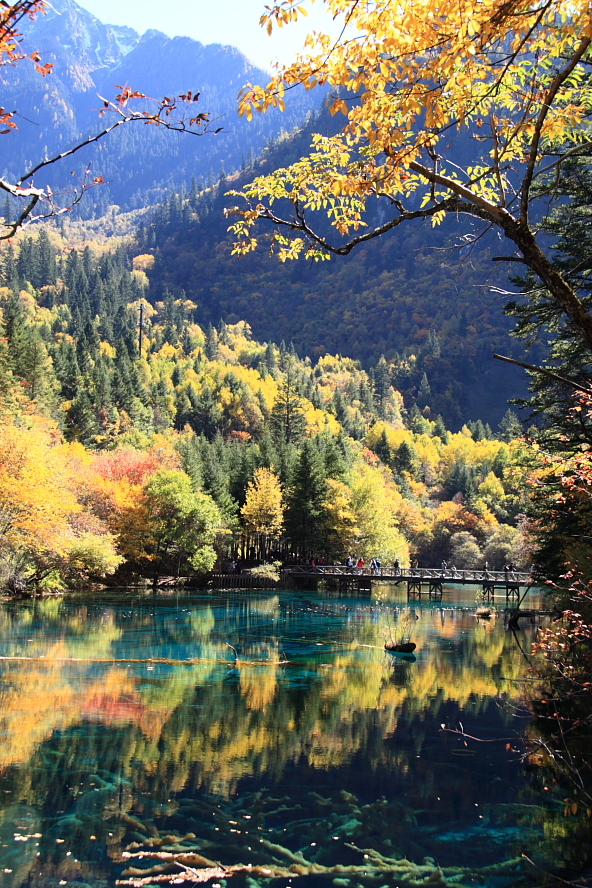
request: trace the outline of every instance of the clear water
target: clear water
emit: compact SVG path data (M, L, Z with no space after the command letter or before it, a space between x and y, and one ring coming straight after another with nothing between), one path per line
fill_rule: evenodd
M319 882L341 886L420 884L496 885L542 884L541 870L567 873L587 855L578 847L580 820L563 816L563 804L540 763L522 764L520 737L529 726L525 702L531 688L526 657L536 628L526 623L514 637L500 615L486 622L474 618L475 592L461 587L447 592L443 602L407 603L404 591L383 586L374 596L357 598L322 592L215 592L203 596L126 593L4 604L0 610L0 888L34 885L108 885L130 877L129 869L163 864L154 854L194 853L226 867L252 864L256 869L213 873L210 885L278 883ZM417 648L414 660L386 654L383 641L411 630ZM195 882L196 877L168 858L168 869Z

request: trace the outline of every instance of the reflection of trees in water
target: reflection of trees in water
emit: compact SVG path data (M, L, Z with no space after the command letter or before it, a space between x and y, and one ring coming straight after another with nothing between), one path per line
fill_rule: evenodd
M512 794L502 782L489 786L492 776L478 760L453 759L444 739L435 740L434 723L470 715L488 717L499 694L516 704L521 699L525 662L511 635L493 620L479 625L469 611L419 610L413 633L421 656L412 665L392 658L381 649L393 609L350 605L342 600L320 606L313 602L281 604L275 596L196 607L182 605L154 621L154 604L135 609L74 607L54 601L0 612L5 653L22 654L27 637L26 655L55 659L4 662L0 705L4 742L0 751L4 787L12 790L9 800L61 813L55 827L86 841L91 833L117 848L125 835L145 836L134 817L149 831L175 812L174 795L213 794L230 801L246 777L268 782L283 780L288 768L342 775L397 773L409 789L409 811L420 808L444 785L449 810L457 814L472 805L472 793L487 783L493 801ZM203 659L192 666L73 662L68 657L109 660L129 650L130 636L146 656L198 653ZM535 818L551 844L573 833L572 824L541 807ZM100 806L95 820L85 811L89 799ZM285 646L293 651L290 664L279 662ZM237 662L227 646L227 639L239 647ZM512 824L522 816L517 808L507 811ZM504 726L498 709L496 725Z
M317 769L343 767L361 750L372 769L404 762L410 752L396 744L399 719L436 720L449 704L477 715L500 693L516 700L520 686L510 680L521 675L523 662L510 637L494 625L476 625L473 614L422 612L413 632L422 658L403 672L381 649L390 618L387 612L353 607L324 610L310 603L281 608L277 596L217 609L185 607L182 620L175 611L158 624L152 616L154 605L136 611L104 608L92 615L86 607L59 607L50 615L34 614L33 622L42 618L46 635L36 635L27 650L29 656L49 655L60 659L4 664L5 685L1 697L5 741L1 754L4 765L27 761L41 741L85 719L85 737L99 735L103 725L128 725L119 754L125 763L133 757L134 780L143 791L165 793L193 785L228 796L242 779L253 775L279 779L286 765L303 761ZM127 633L140 633L142 651L149 657L191 642L204 660L196 666L169 666L165 672L115 663L102 666L64 662L69 656L99 659L121 654ZM304 607L320 638L330 637L331 645L307 647L302 655L314 676L301 681L298 664L279 664L283 642L272 634L280 615L290 624L302 620ZM3 629L13 635L20 617L32 633L30 609L14 609ZM234 631L241 641L236 665L225 641ZM421 747L419 727L413 741Z

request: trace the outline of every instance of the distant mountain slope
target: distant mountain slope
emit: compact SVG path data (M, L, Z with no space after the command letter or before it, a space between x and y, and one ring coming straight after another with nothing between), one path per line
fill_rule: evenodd
M240 259L231 256L232 240L223 210L237 201L223 193L270 167L284 167L305 152L309 135L304 131L273 146L251 170L183 202L174 197L154 213L153 221L140 236L139 252L154 252L149 299L165 299L167 290L178 296L182 292L198 305L200 318L215 325L222 319L231 324L246 319L257 338L293 342L300 355L344 354L372 367L383 353L392 363L394 384L405 396L407 408L416 403L442 415L450 427L480 417L495 427L507 409L507 398L526 395L526 374L492 359L493 351L522 357L524 347L508 335L514 323L503 315L504 298L491 290L497 284L508 285L503 273L494 269L485 239L473 253L451 248L458 239L459 227L447 222L436 229L421 223L400 227L354 251L350 256L321 263L289 262L282 265L264 249ZM330 124L325 113L313 123L316 130L323 132Z
M135 124L119 131L102 144L85 150L60 171L52 171L53 181L68 182L70 170L78 171L92 158L94 174L103 175L109 184L86 196L85 212L102 213L112 202L129 209L161 201L164 190L190 186L191 179L216 181L222 171L236 170L282 130L299 126L322 97L301 92L291 96L286 115L268 114L249 124L236 115L236 95L245 81L265 83L268 75L256 68L235 48L216 44L207 46L188 38L172 38L153 30L141 36L130 28L105 25L72 0L54 0L53 9L26 28L26 51L38 49L44 62L54 63L54 69L43 79L28 64L0 70L2 106L19 110L18 132L4 137L1 175L19 172L46 154L65 149L82 135L98 129L99 94L112 98L118 90L114 86L127 84L155 98L190 90L201 92L199 111L209 111L223 132L198 138L166 132Z

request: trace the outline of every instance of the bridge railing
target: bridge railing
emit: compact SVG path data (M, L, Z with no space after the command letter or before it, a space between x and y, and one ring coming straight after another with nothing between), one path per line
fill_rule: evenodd
M366 565L362 568L331 564L319 565L285 564L282 570L292 574L314 574L344 576L373 576L380 578L435 580L441 579L450 582L456 581L481 583L490 581L496 583L518 583L522 585L527 585L535 580L531 573L516 571L468 570L433 568L402 568L397 571L391 567L371 568Z

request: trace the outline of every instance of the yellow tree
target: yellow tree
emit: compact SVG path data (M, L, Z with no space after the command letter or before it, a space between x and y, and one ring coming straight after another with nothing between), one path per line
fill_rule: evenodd
M261 557L265 557L268 540L276 539L281 535L283 528L283 514L282 491L279 479L271 469L263 467L254 471L254 480L247 485L245 504L241 508L241 513L245 527L249 533L254 535L258 538Z
M27 584L35 586L43 582L59 585L61 580L82 581L88 577L113 573L123 559L116 552L114 538L85 511L85 505L78 499L72 483L71 466L68 450L56 445L57 430L37 417L30 417L29 426L6 424L0 427L0 583L14 590Z
M358 532L355 551L367 559L378 556L384 561L392 562L396 556L403 566L409 564L409 544L399 529L396 514L398 501L402 498L393 484L389 484L387 477L376 467L360 463L352 469L351 486L351 504Z
M348 254L355 246L413 219L431 218L435 225L447 214L466 214L479 223L498 228L510 242L509 255L500 258L525 264L537 275L555 303L570 320L588 348L592 350L592 317L566 278L554 267L535 237L532 202L540 193L539 183L559 171L564 160L590 144L591 92L589 74L592 15L588 0L405 0L322 0L343 27L339 40L315 32L308 36L305 53L279 71L265 88L248 84L240 96L240 111L248 117L271 106L283 107L284 91L298 86L329 85L333 91L331 113L345 115L343 127L335 136L314 135L311 154L288 167L256 179L240 193L248 205L237 209L235 253L245 253L257 246L252 227L260 218L274 224L273 245L282 261L302 255L319 259ZM305 11L306 0L275 0L262 18L262 25L286 24ZM379 226L365 220L365 212L378 198L386 207ZM335 232L328 238L325 225L314 212L327 214Z

